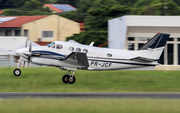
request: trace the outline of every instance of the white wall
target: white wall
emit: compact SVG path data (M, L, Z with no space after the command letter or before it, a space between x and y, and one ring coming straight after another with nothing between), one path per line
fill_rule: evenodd
M125 48L126 36L127 31L126 22L126 17L119 17L121 18L117 18L109 20L108 21L108 47L110 48L119 49L123 49Z
M23 37L11 36L0 36L0 47L6 50L11 51L20 46L21 45L26 43L27 37Z
M176 37L180 38L180 16L139 16L127 15L129 16L124 16L108 20L108 42L109 40L108 46L109 48L118 49L127 49L126 47L126 43L127 37L151 37L155 35L158 32L171 34L170 37Z

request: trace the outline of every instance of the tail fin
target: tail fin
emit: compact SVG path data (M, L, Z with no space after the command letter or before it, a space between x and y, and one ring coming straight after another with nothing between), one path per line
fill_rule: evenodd
M157 33L155 36L144 45L139 49L139 51L141 55L141 57L144 57L150 59L158 60L163 51L167 41L168 41L170 34L161 33Z
M153 49L163 47L165 46L167 41L169 38L170 34L161 33L157 33L154 37L141 47L139 50Z

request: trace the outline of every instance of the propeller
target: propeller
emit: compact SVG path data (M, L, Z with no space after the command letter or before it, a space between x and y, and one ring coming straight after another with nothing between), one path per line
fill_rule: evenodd
M28 56L28 66L29 68L29 64L31 61L32 49L32 47L31 43L30 41L29 48L29 52L25 52L24 54ZM25 60L24 62L23 69L25 66ZM27 40L25 46L26 48L27 46Z
M30 56L28 56L28 68L31 61L32 50L32 46L30 41L29 50Z
M25 60L23 63L23 68L25 68ZM28 40L26 40L25 47L27 47L27 44Z

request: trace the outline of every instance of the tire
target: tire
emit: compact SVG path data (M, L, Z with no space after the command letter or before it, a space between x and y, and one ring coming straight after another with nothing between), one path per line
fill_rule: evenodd
M68 79L69 75L64 75L62 78L63 83L67 84L68 82L69 84Z
M70 75L68 78L68 83L70 84L74 84L76 80L75 76L72 77L72 79Z
M21 74L21 70L17 68L17 69L14 70L13 73L15 76L20 76Z

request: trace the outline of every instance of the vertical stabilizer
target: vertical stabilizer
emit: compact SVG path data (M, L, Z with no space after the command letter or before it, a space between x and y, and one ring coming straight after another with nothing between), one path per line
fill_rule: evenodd
M139 50L141 52L141 56L144 57L151 59L152 59L156 60L160 58L160 56L162 53L167 42L169 38L170 34L161 33L157 33L154 37L141 47Z

